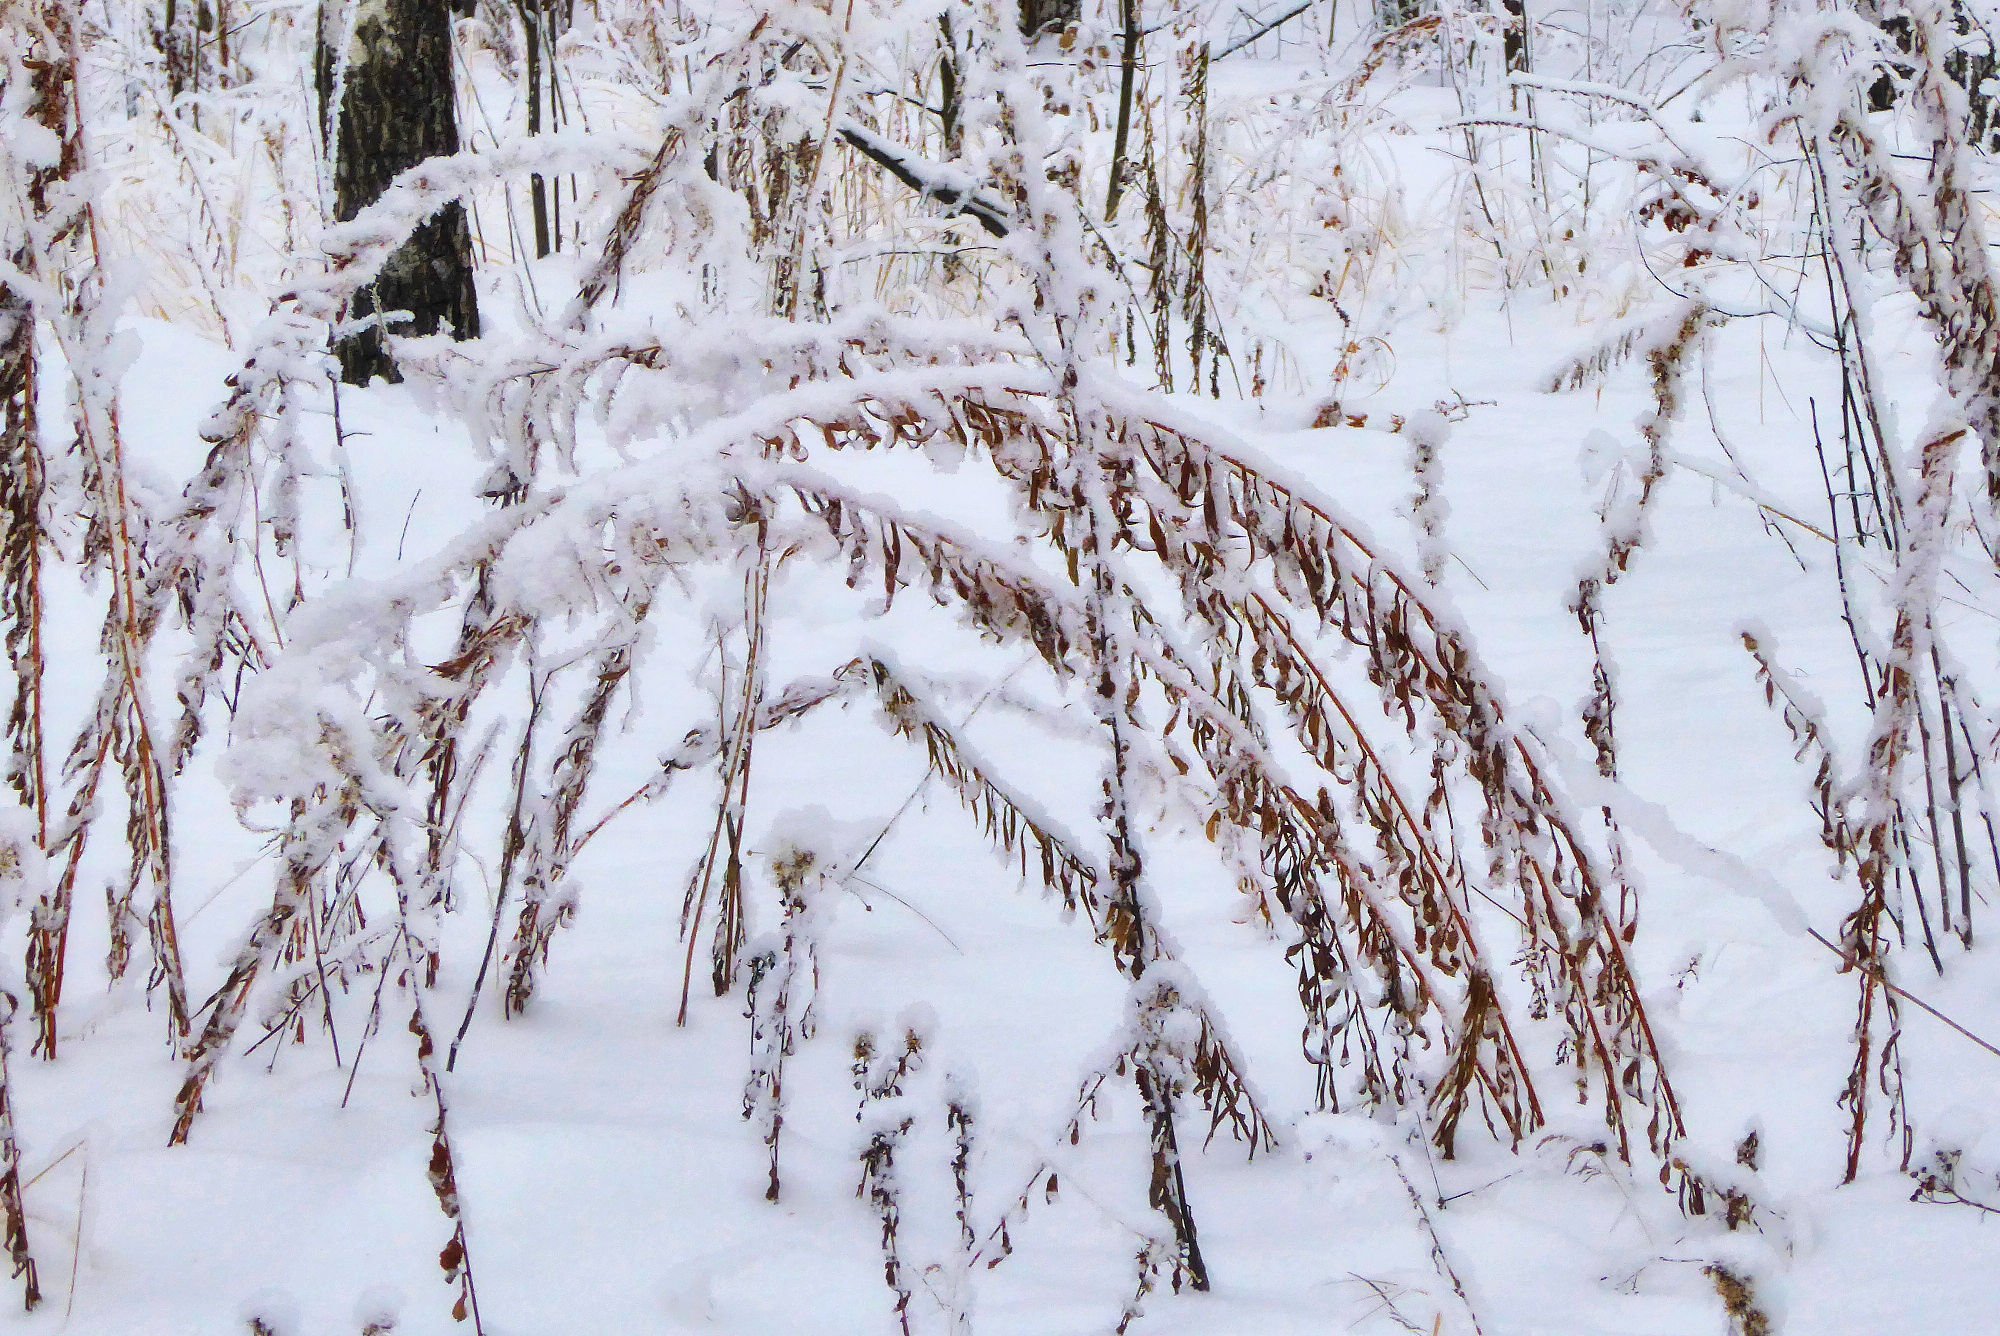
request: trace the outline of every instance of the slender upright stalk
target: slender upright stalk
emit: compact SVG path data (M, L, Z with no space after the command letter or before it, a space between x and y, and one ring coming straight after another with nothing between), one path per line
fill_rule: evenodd
M1140 38L1140 0L1120 0L1121 41L1119 102L1116 121L1105 212L1107 220L1115 218L1122 193L1134 102Z

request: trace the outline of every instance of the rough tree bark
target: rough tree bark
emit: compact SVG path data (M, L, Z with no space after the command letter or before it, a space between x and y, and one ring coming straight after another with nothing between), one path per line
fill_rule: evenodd
M213 23L205 3L197 6L197 0L166 0L165 8L153 35L165 67L170 97L176 99L196 86L202 32Z
M335 218L345 222L376 201L397 175L429 158L456 153L460 147L452 73L451 20L460 5L446 0L357 0L350 6L329 2L324 9L319 50L318 82L322 112L334 133ZM397 333L432 335L448 327L457 339L476 337L480 326L473 275L470 234L463 205L454 203L421 225L390 260L372 288L357 295L351 314L356 320L378 312L409 312L392 323ZM340 341L336 348L345 381L361 385L378 375L393 381L401 379L378 325ZM334 56L342 37L347 38L344 64Z
M1141 0L1120 0L1120 89L1105 212L1107 220L1115 218L1122 191L1127 164L1127 151L1132 119L1136 75L1139 64L1139 44L1141 33Z
M1938 34L1950 47L1943 60L1945 74L1963 90L1966 104L1965 142L1991 152L2000 150L2000 93L1996 93L1993 81L2000 76L2000 52L1993 33L1961 2L1949 5L1949 31ZM1903 13L1892 13L1875 21L1888 38L1890 48L1904 58L1911 54L1913 39L1910 17ZM1869 109L1878 112L1892 110L1901 94L1899 83L1888 68L1882 68L1869 89Z
M1019 10L1021 32L1031 36L1048 28L1061 28L1080 19L1082 0L1020 0Z

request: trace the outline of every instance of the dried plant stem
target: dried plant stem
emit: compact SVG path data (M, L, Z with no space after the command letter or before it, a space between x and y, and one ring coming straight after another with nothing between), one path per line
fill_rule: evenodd
M453 1231L438 1260L447 1280L459 1288L451 1313L456 1322L470 1319L475 1336L484 1336L456 1173L457 1166L449 1135L447 1098L435 1060L436 1050L422 1004L421 966L410 950L410 936L406 931L400 933L410 973L405 978L412 1011L408 1027L417 1040L416 1057L424 1085L433 1098L435 1114L427 1176L440 1207Z
M1391 1162L1430 1243L1431 1258L1438 1271L1460 1301L1475 1336L1483 1336L1483 1329L1464 1284L1450 1260L1429 1208L1397 1156L1391 1155Z
M6 624L5 649L15 684L4 733L11 752L7 772L8 782L35 819L38 845L46 851L49 837L47 768L44 720L44 670L42 573L45 473L37 408L39 387L33 306L11 284L0 286L0 621ZM26 250L13 257L16 269L32 263Z
M740 682L724 728L729 744L722 771L722 789L705 853L692 876L681 928L687 940L681 994L676 1024L685 1026L690 1002L693 960L711 891L717 892L717 919L711 947L713 992L720 998L735 980L738 956L747 934L743 885L743 831L758 718L763 708L763 644L771 561L760 521L757 555L745 581L746 654Z
M40 848L48 848L48 792L43 690L44 671L42 577L46 475L38 402L42 384L37 353L38 312L34 300L19 283L0 283L0 620L6 623L5 647L15 684L4 733L11 752L6 770L9 782L36 820ZM76 165L75 137L68 126L69 13L54 5L40 26L38 59L31 68L29 95L22 110L27 120L55 136L63 147L62 160L30 172L22 202L29 217L60 230L63 224L50 218L50 188ZM41 274L41 249L30 236L9 258L15 270L31 280Z
M92 816L99 772L107 755L117 761L125 782L130 865L125 900L131 900L142 881L150 881L153 895L148 920L156 976L167 988L169 1029L176 1047L185 1039L191 1021L173 907L165 765L149 722L142 663L155 625L140 548L143 522L128 493L118 403L87 370L101 356L94 318L106 256L96 209L88 196L70 201L67 216L47 218L47 195L29 202L51 250L82 242L78 262L48 275L61 308L46 312L71 369L72 400L89 510L85 554L107 575L111 596L103 637L109 682L72 755L95 756L83 785L89 797L71 801L72 832L80 852L81 828ZM85 176L79 21L73 0L45 6L39 20L40 59L54 86L36 91L45 126L61 144L60 164L42 177L36 190L45 193L59 176L74 181ZM55 902L40 905L30 943L30 986L36 1002L39 1051L53 1058L56 1044L55 1010L62 991L70 903L60 888Z
M15 1126L12 1087L9 1078L7 1024L10 1014L0 1014L0 1231L10 1262L12 1275L23 1282L24 1306L29 1311L35 1310L42 1298L36 1265L30 1250L21 1176L21 1154ZM15 1005L10 997L0 997L0 1007L11 1013Z
M1151 951L1146 908L1142 898L1143 861L1132 822L1127 731L1136 722L1130 712L1139 690L1126 654L1113 644L1108 622L1123 611L1124 593L1111 570L1104 545L1110 528L1099 515L1119 481L1093 464L1085 466L1089 489L1078 500L1087 520L1080 549L1088 581L1086 607L1093 676L1093 705L1106 734L1110 756L1102 783L1102 819L1108 842L1108 907L1106 934L1119 969L1135 985L1143 978ZM1148 1125L1152 1164L1149 1199L1172 1227L1177 1251L1175 1285L1183 1274L1194 1291L1207 1291L1210 1284L1187 1191L1175 1120L1174 1087L1155 1053L1145 1047L1135 1056L1134 1077ZM1128 24L1136 28L1137 4L1126 6Z
M452 1071L475 1015L482 992L498 951L501 929L520 858L528 840L524 822L527 789L536 736L547 685L536 673L531 657L528 670L529 710L515 759L512 800L502 843L500 880L495 895L488 936L464 1015L448 1050L445 1071Z
M592 686L566 736L568 741L553 770L547 827L538 823L533 831L522 904L516 926L504 1005L506 1015L518 1015L525 1009L535 987L535 964L545 956L550 936L569 911L561 886L569 864L583 841L572 836L575 817L585 795L612 701L631 673L635 643L651 603L643 598L634 609L630 634L621 636L597 658Z
M279 952L307 898L307 886L317 868L296 848L287 858L286 872L280 879L271 906L244 941L221 988L215 994L205 1026L188 1053L186 1073L176 1097L176 1116L168 1145L185 1145L201 1106L206 1087L241 1024L256 981Z

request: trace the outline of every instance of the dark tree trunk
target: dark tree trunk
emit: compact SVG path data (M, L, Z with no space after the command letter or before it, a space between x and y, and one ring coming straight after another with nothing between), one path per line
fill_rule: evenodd
M1975 21L1964 4L1955 4L1952 13L1952 50L1944 61L1947 75L1964 90L1967 106L1966 143L1991 152L2000 146L2000 111L1992 81L2000 75L2000 54L1991 31Z
M551 123L560 130L564 119L564 106L556 80L554 57L557 40L573 23L575 0L514 0L523 35L523 79L525 87L528 135L540 135ZM538 173L531 177L531 197L536 257L544 257L561 248L561 177L552 182Z
M960 131L961 103L960 91L959 48L948 13L940 15L939 104L943 135L944 156L948 160L954 159L960 154L962 139Z
M1414 21L1422 15L1422 0L1377 0L1375 12L1379 31L1386 34L1397 30Z
M1082 0L1020 0L1020 26L1023 33L1031 36L1046 29L1063 27L1080 19Z
M1501 0L1503 10L1506 15L1506 25L1503 31L1503 55L1504 67L1509 74L1528 72L1528 33L1524 0Z
M452 154L460 149L452 72L451 19L456 6L440 0L360 0L356 6L333 153L336 219L346 221L377 200L398 174L430 158ZM460 340L480 333L469 230L463 205L454 203L418 227L390 260L372 287L356 295L350 315L359 320L378 311L410 313L393 321L395 332L427 336L448 328ZM393 381L401 379L378 326L339 342L336 349L346 382L361 385L378 375ZM330 5L320 48L319 87L323 111L332 101L337 73L332 47L339 40L340 6Z
M1897 82L1887 69L1882 69L1872 83L1869 94L1870 111L1881 112L1893 109L1897 96ZM1880 21L1879 26L1890 39L1894 48L1905 55L1909 52L1912 38L1907 17L1896 15Z
M170 97L176 99L198 84L201 32L208 15L204 4L197 10L198 0L167 0L164 13L155 32L155 40L164 61Z
M2000 150L2000 99L1992 90L1992 81L2000 72L2000 54L1989 31L1975 19L1963 3L1953 3L1944 27L1931 40L1943 44L1942 62L1946 76L1961 87L1966 99L1967 117L1963 142L1990 151ZM1885 67L1878 73L1869 90L1869 110L1878 112L1892 110L1901 94L1900 81ZM1895 51L1906 58L1912 55L1915 38L1909 17L1900 13L1877 21Z
M1141 0L1120 0L1120 88L1105 211L1106 220L1115 219L1127 168L1127 152L1132 119L1136 75L1139 63L1139 44L1141 33Z

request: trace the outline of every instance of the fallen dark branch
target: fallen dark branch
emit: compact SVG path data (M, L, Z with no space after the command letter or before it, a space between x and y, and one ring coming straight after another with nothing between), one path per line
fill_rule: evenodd
M1283 24L1304 13L1312 6L1313 0L1300 0L1291 9L1261 25L1256 31L1226 47L1211 59L1218 60L1226 58L1257 42Z
M1013 229L1014 222L1003 205L980 193L976 184L962 178L952 167L925 159L850 119L842 121L836 130L840 139L920 195L938 202L951 214L969 216L993 237L1005 237ZM1231 44L1212 58L1219 60L1239 52L1311 8L1314 0L1299 0L1289 10L1261 24L1253 33Z
M944 206L949 213L969 216L994 237L1005 237L1013 227L1012 220L1002 206L979 193L976 186L966 180L953 180L955 169L921 158L849 119L837 127L840 138L907 186Z
M2000 1046L1984 1038L1932 1005L1884 977L1879 980L1888 990L1903 1000L1914 1005L1973 1043L1996 1057L2000 1057ZM1844 970L1858 967L1857 963L1851 955L1814 929L1808 928L1809 936L1841 958Z

